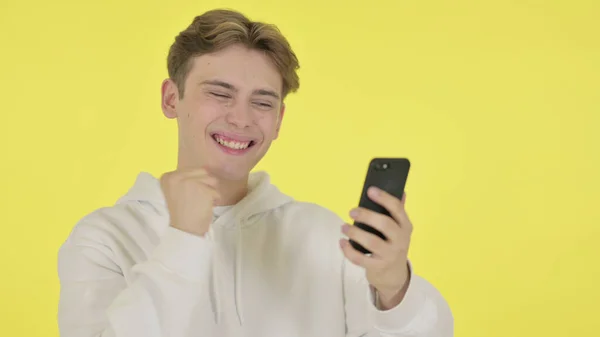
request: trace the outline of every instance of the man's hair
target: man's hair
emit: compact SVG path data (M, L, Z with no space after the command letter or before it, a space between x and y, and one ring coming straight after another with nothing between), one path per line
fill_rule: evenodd
M190 25L176 36L175 40L170 48L167 60L168 74L178 87L179 95L183 99L185 82L190 71L195 57L219 51L235 44L240 44L252 49L264 52L272 61L278 70L282 78L282 99L286 97L288 93L297 91L299 87L299 78L296 71L299 67L299 62L289 43L275 25L252 21L248 17L234 10L216 9L195 17Z

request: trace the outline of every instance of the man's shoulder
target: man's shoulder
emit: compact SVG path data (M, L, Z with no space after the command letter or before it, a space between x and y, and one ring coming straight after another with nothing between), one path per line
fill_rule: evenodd
M283 210L287 215L294 216L301 216L302 219L306 219L312 221L319 220L317 221L336 222L343 221L334 211L324 206L311 202L295 200L283 206Z
M126 201L103 207L96 209L85 215L77 221L69 234L67 241L78 243L83 243L92 241L109 245L116 242L122 242L123 240L138 239L142 237L157 237L158 233L168 224L168 214L152 205L147 203L132 201Z
M305 233L309 232L314 233L320 233L327 236L337 236L340 232L340 226L345 222L333 210L315 203L303 201L293 201L283 206L279 212L278 219L281 225L293 231L299 230Z

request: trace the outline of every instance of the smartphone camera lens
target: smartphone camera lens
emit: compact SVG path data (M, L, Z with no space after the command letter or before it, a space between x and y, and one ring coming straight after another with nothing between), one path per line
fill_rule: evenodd
M387 163L376 163L375 165L375 169L378 170L387 170L385 169L389 168L389 164Z

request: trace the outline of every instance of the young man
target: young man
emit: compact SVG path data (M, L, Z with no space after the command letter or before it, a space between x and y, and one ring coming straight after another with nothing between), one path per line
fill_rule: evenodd
M404 209L404 202L384 193L372 190L371 197L390 211L393 216L387 217L362 209L354 209L351 217L376 227L390 239L385 241L357 228L345 225L337 215L317 205L295 201L272 185L264 172L249 173L278 136L285 108L283 101L287 94L298 89L298 62L287 41L274 26L252 21L234 11L214 10L197 17L189 27L177 36L168 56L169 78L162 84L162 109L166 117L177 119L179 131L178 168L157 178L141 172L131 190L113 206L97 210L80 220L60 250L58 269L61 287L58 321L61 337L158 337L251 336L270 337L293 336L453 336L453 318L445 300L433 286L412 272L407 256L412 226ZM361 255L348 244L347 238L352 238L373 252L371 256Z

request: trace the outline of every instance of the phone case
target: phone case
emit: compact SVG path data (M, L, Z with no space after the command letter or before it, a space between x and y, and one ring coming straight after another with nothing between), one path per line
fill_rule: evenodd
M367 193L368 187L375 186L391 194L400 199L402 198L411 165L410 161L406 158L375 158L370 161L359 203L359 206L385 215L390 216L389 211L369 198ZM387 240L382 233L368 225L355 221L354 225L366 231L376 235L385 240ZM350 240L350 242L355 249L364 254L370 254L372 253L356 242Z

